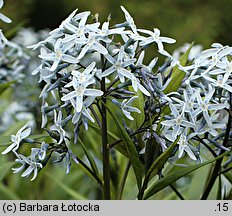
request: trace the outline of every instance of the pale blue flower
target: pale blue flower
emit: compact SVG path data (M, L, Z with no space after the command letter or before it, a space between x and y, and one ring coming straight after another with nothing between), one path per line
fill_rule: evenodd
M58 144L61 144L65 139L66 134L65 130L62 127L62 112L60 111L58 112L58 116L56 110L54 110L54 126L53 124L50 128L51 131L55 131L58 132L58 133L60 137L59 142L58 140Z
M137 108L130 106L131 103L137 98L139 97L137 96L133 96L133 97L128 100L129 99L125 99L121 102L123 103L121 103L114 99L111 101L114 103L121 108L121 109L123 113L128 119L133 120L135 119L131 116L131 112L135 112L140 113L142 112Z
M42 169L43 167L43 165L39 162L38 162L36 158L37 154L37 150L32 148L31 151L31 155L28 157L23 156L25 155L20 155L21 160L25 162L26 162L27 165L29 165L25 171L23 172L21 176L26 178L30 176L33 172L33 176L31 180L31 181L35 180L36 176L37 178L38 173L38 169ZM15 171L15 173L19 171L20 170Z
M204 78L209 81L210 81L210 82L213 86L222 88L232 93L232 90L231 83L228 83L228 76L224 75L223 77L221 74L217 76L217 80L214 79L206 75L202 75L203 77Z
M54 52L50 53L42 53L39 57L47 61L51 61L53 62L51 67L50 70L51 71L55 71L57 68L60 62L62 61L70 63L78 63L79 61L78 59L70 55L66 54L65 54L70 48L70 46L62 46L62 40L60 39L58 39L55 44L54 47Z
M106 48L99 42L101 39L102 38L97 36L99 35L93 33L89 33L88 38L86 39L80 39L78 43L82 45L84 45L85 46L81 48L81 51L76 59L81 60L88 51L90 51L94 50L104 55L108 54L108 52Z
M165 117L169 119L161 122L161 124L169 128L171 128L173 129L172 136L174 139L175 140L177 136L178 135L182 132L183 128L194 128L195 126L195 124L187 120L186 116L185 115L185 111L186 107L185 102L180 109L179 111L177 108L178 107L173 104L169 104L169 106L171 110L171 116L167 116Z
M210 116L209 111L214 110L221 110L225 108L227 106L224 104L214 103L210 103L214 94L215 90L210 84L208 92L205 93L204 96L202 96L200 95L200 91L196 91L196 96L198 104L198 106L196 110L192 113L193 116L197 116L201 113L202 113L204 118L209 126L212 126L212 120Z
M125 18L127 22L127 23L132 30L134 34L137 34L137 28L134 22L134 20L127 10L122 6L121 7L122 11L124 12Z
M200 120L196 122L196 126L193 133L192 134L193 137L195 133L197 135L203 135L203 137L205 133L209 133L210 134L214 137L215 137L219 135L219 130L222 130L226 128L227 115L225 119L219 119L220 113L216 111L214 111L210 116L212 123L213 124L209 125L206 123L202 122L201 118Z
M86 33L93 32L97 32L100 25L100 23L86 24L87 19L90 14L90 12L88 11L76 15L74 18L76 20L78 15L78 19L80 19L77 26L75 23L67 22L64 24L64 28L68 30L68 32L62 40L62 42L66 44L71 43L72 43L73 47L76 43L78 44L83 39L87 39L86 37Z
M31 132L31 128L27 128L27 125L24 126L20 129L19 130L16 134L17 135L11 135L11 140L13 143L5 149L2 153L3 155L9 153L11 151L15 152L16 151L17 151L19 147L21 142L22 142L22 140L29 136Z
M73 76L73 79L71 83L74 89L74 91L72 91L67 94L60 99L63 101L68 101L74 98L75 98L75 106L74 106L77 113L79 113L81 110L83 106L83 102L84 96L88 96L95 97L102 96L103 94L104 93L100 90L91 88L87 88L90 83L87 82L81 83L80 84L75 76Z
M79 122L80 118L83 117L87 118L89 120L94 123L95 121L93 117L91 116L91 112L89 108L88 107L94 102L95 98L96 97L88 97L84 100L82 110L79 112L75 112L73 117L72 120L73 124L77 124L75 123ZM74 100L71 100L71 102L75 108L75 104Z
M164 49L163 43L167 43L171 44L176 42L176 40L171 38L165 37L161 37L160 34L160 30L158 28L154 28L154 31L153 32L149 30L142 29L138 29L138 31L146 34L150 35L149 37L142 41L140 43L141 46L145 46L150 44L152 43L156 43L158 45L158 49L159 51L163 51Z
M32 148L31 151L31 155L28 157L25 156L21 154L18 154L16 153L17 158L14 161L22 165L13 169L12 167L13 173L18 173L22 171L26 168L26 169L22 174L21 176L26 178L30 176L33 172L33 176L31 180L32 181L37 177L39 169L42 169L43 167L43 166L40 162L40 161L45 159L48 144L47 144L43 142L41 146L41 149L36 148Z
M123 83L125 81L125 77L130 77L130 71L126 69L128 66L135 62L135 59L127 60L124 59L125 52L123 47L121 47L119 51L117 56L117 60L115 59L110 55L105 55L105 57L112 65L112 66L105 70L101 75L103 77L109 76L111 74L116 71L120 80Z
M95 71L94 69L96 64L97 63L93 62L82 72L75 70L73 70L71 74L76 78L76 80L78 83L79 84L87 86L91 84L95 83L94 74L95 76ZM64 87L69 87L74 84L72 82L68 84Z
M1 13L0 14L0 20L1 20L7 23L11 23L12 22L11 19L10 19ZM4 3L3 0L0 0L0 10L2 8Z
M197 160L196 157L193 152L189 146L188 139L186 135L182 134L180 137L179 142L178 140L179 149L178 154L178 158L181 158L183 155L185 151L192 160Z
M45 159L47 150L49 145L47 143L43 142L42 141L41 148L36 150L38 150L37 155L38 155L38 159L41 161L43 161Z
M102 24L102 28L97 31L97 33L98 35L103 37L104 38L110 36L110 35L119 34L119 35L122 34L125 28L124 27L120 28L109 28L109 22L105 22ZM111 42L111 40L106 40L109 42ZM106 42L105 39L104 41Z

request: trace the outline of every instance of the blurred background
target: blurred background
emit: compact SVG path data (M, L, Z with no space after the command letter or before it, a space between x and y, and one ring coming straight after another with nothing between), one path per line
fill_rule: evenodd
M123 0L44 0L5 0L5 5L3 10L14 22L10 25L4 25L3 27L5 31L13 29L17 26L32 27L37 31L41 29L48 28L52 29L58 26L61 21L75 9L79 7L79 11L89 10L93 13L99 13L101 21L105 20L107 16L111 13L112 23L124 20L123 14L120 8L120 5L124 5L129 11L134 18L138 27L151 29L155 27L160 28L162 34L168 36L175 38L178 42L170 49L174 49L188 42L188 43L194 42L201 44L205 47L209 47L214 42L219 42L225 45L231 45L232 19L232 1L224 0L165 0L131 0L129 1Z
M177 44L167 46L169 51L173 51L184 44L194 42L203 45L204 48L208 48L213 42L218 42L224 45L231 45L232 19L232 1L226 0L137 0L71 0L4 0L5 4L1 12L11 18L13 22L9 24L0 23L0 28L4 29L4 34L9 38L14 38L18 30L24 27L26 28L31 27L38 32L44 29L53 29L59 26L60 22L70 14L74 9L79 8L79 11L89 10L93 13L99 13L101 21L105 21L110 13L112 20L112 24L124 21L124 15L120 8L120 4L124 6L134 18L136 25L140 28L152 29L156 27L160 29L162 35L177 39ZM73 165L69 175L65 175L65 167L61 169L59 165L49 164L46 168L42 170L37 179L33 183L28 179L21 178L19 174L13 174L10 170L13 158L9 157L0 157L0 199L98 199L100 191L95 182L77 166ZM176 182L176 185L181 187L180 192L184 192L186 199L198 199L203 189L204 181L198 180L206 177L210 167L206 167ZM135 181L133 173L131 171L128 178L122 199L132 199L136 196ZM92 141L86 146L93 150L93 155L100 154L98 142L96 142L96 132L90 131L87 138ZM175 193L168 188L157 194L153 199L178 199ZM8 137L25 124L25 122L19 121L1 135ZM38 93L40 89L35 86L34 91L39 90L32 93L30 98L26 96L28 100L38 103ZM12 89L2 94L1 99L9 102L9 98L16 94ZM118 163L118 167L124 169L126 165L124 160L119 156ZM216 184L210 196L211 200L216 198ZM32 89L30 80L27 92ZM78 154L83 154L79 148L77 148ZM101 159L101 154L96 156ZM6 108L10 105L4 104ZM4 105L3 104L0 100L0 105Z

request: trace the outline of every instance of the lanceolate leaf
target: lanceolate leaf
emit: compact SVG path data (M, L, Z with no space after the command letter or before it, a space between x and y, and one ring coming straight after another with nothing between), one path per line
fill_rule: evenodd
M78 139L78 140L84 151L86 156L88 159L90 164L93 171L98 175L98 169L96 164L92 156L89 152L88 150L80 139Z
M175 147L176 146L179 139L179 136L172 145L168 147L168 149L163 152L153 163L147 173L146 172L145 180L147 179L148 181L158 173L158 172L164 165L167 161L168 159L171 155Z
M143 173L143 167L139 159L138 153L133 142L125 129L120 123L114 114L108 109L108 111L112 117L118 129L125 146L129 157L135 174L139 190L141 188Z
M229 154L231 152L225 152L225 153L215 158L200 164L194 165L184 168L182 168L174 173L170 175L166 176L157 182L156 182L149 187L147 192L145 195L144 199L147 199L152 196L158 192L176 181L182 177L204 166L214 162L215 161Z
M138 197L140 199L142 199L145 191L149 182L162 168L167 161L170 156L172 153L175 147L176 146L179 139L179 136L172 145L168 147L168 149L161 154L153 163L147 172L145 176L141 191L139 192Z
M166 94L172 92L176 92L179 88L181 85L182 81L186 75L186 73L178 68L178 66L175 66L173 69L171 77L171 80L168 86L165 88L164 93ZM185 67L188 61L188 57L191 49L193 45L193 42L188 49L183 55L180 59L180 64Z
M86 200L86 197L83 196L76 191L66 185L60 180L54 176L48 173L45 174L52 180L61 188L74 199L79 200Z
M232 173L228 172L224 173L223 174L232 185Z
M135 92L137 93L134 95L139 97L133 101L133 106L137 108L142 112L138 114L136 112L135 124L136 128L139 128L143 122L145 117L144 110L144 105L145 103L143 93L141 91L137 91L139 92ZM130 86L129 90L133 91L133 88L131 87Z

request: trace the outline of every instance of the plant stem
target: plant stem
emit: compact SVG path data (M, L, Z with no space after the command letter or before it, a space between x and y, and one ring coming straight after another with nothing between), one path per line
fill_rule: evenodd
M103 159L103 178L104 182L103 187L103 199L106 200L110 200L110 172L109 153L109 149L107 146L108 142L107 131L107 125L106 106L106 98L102 97L102 105L101 109L102 113L102 126L101 124L102 131L101 129L102 141ZM106 92L105 79L106 78L102 78L101 85L101 89L104 93Z
M150 126L143 128L142 128L138 130L137 130L134 132L128 135L131 137L137 134L142 133L142 132L147 131L147 130L149 127ZM123 140L122 139L118 139L118 140L112 143L107 145L109 149L114 147L116 145L122 142Z
M170 184L171 189L173 190L180 199L181 200L185 200L183 196L181 194L176 188L173 184Z
M128 163L127 163L125 171L120 185L119 188L119 190L117 198L119 200L121 200L125 184L128 174L130 169L131 163L129 160Z
M86 170L87 171L93 176L100 185L103 185L102 181L89 167L81 160L77 157L76 158L78 162L79 162L81 166L83 166Z

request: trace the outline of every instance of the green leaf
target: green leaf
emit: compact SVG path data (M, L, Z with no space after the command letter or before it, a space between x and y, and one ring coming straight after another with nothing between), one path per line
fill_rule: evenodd
M146 145L144 157L145 163L145 172L146 174L155 160L156 160L160 153L160 145L154 137L151 137L151 138L147 140Z
M131 115L133 116L134 114L134 121L131 121L131 125L135 130L139 128L140 128L144 121L145 117L144 108L145 102L143 93L141 91L137 91L139 92L135 92L137 93L134 95L139 97L133 101L133 106L137 108L142 112L140 113L135 113ZM144 143L142 138L142 134L140 133L136 135L138 142L139 147L141 150L144 146ZM133 91L133 87L131 85L129 89L129 90Z
M10 169L15 163L16 162L9 162L2 164L0 167L0 183L4 177L9 173Z
M50 178L61 188L74 199L77 200L86 200L86 198L85 197L74 190L66 185L60 180L54 176L49 173L46 173L46 175Z
M182 177L204 166L208 164L212 163L217 160L222 158L230 153L231 152L225 152L225 153L217 157L205 162L200 164L194 165L184 168L182 168L174 173L167 176L166 176L157 182L156 182L149 187L144 199L147 199L158 192L176 181Z
M150 180L163 168L164 164L165 164L172 153L175 147L176 146L179 139L179 136L172 145L168 147L168 149L161 154L152 164L146 174L144 180L141 191L140 191L138 195L138 199L142 199L145 191ZM157 144L158 146L158 143Z
M173 69L171 77L171 80L168 86L165 88L164 93L165 94L167 94L171 92L176 92L179 88L181 85L182 81L184 78L186 74L186 73L178 68L178 66L175 66ZM192 43L186 52L182 55L180 59L180 64L185 67L188 61L188 57L191 49L193 45L193 43Z
M139 156L134 144L132 140L125 129L120 123L114 114L108 109L108 111L110 114L117 127L118 130L122 137L123 142L124 144L130 160L136 177L138 188L140 189L141 187L143 175L143 167L139 159Z
M90 126L88 127L90 127L96 131L98 133L102 132L101 131L101 129L96 125L91 123L91 122L87 124ZM112 133L113 132L107 131L107 133L111 139L112 138L115 142L116 141L120 138L119 137Z
M228 172L224 173L223 174L232 185L232 173Z
M7 199L16 200L20 200L20 197L12 190L6 186L2 183L0 181L0 190L1 194L3 194L7 196Z
M99 171L98 173L98 169L94 160L92 156L88 151L88 150L83 143L80 138L78 140L83 149L88 160L92 169L95 173L96 174L98 175Z
M5 84L0 84L0 95L4 93L4 91L10 87L14 82L15 84L15 81L11 81L13 82L3 83Z
M28 138L35 140L37 140L50 137L49 135L44 134L41 134L37 135L30 135Z
M120 143L116 145L115 144L114 149L115 149L125 156L126 157L128 158L129 157L127 152L124 146L125 145L123 145ZM119 140L120 138L108 130L107 133L110 138L115 141ZM89 123L89 126L98 133L101 133L101 129L97 126L93 124Z
M10 139L10 136L4 136L0 137L0 147L5 147L11 144L12 143Z
M148 180L148 181L152 179L157 173L158 175L159 170L161 170L164 165L167 161L171 155L179 140L179 137L178 137L173 144L168 147L167 150L164 151L153 163L149 169L145 176L145 180L143 181Z
M138 128L139 128L143 122L145 118L144 109L144 105L145 103L143 93L141 91L137 91L139 92L136 92L134 96L135 96L139 97L137 98L133 101L133 106L137 108L142 112L140 114L136 113L136 115L135 119L133 123L137 129ZM129 90L133 92L134 91L132 85L131 87L130 85Z

